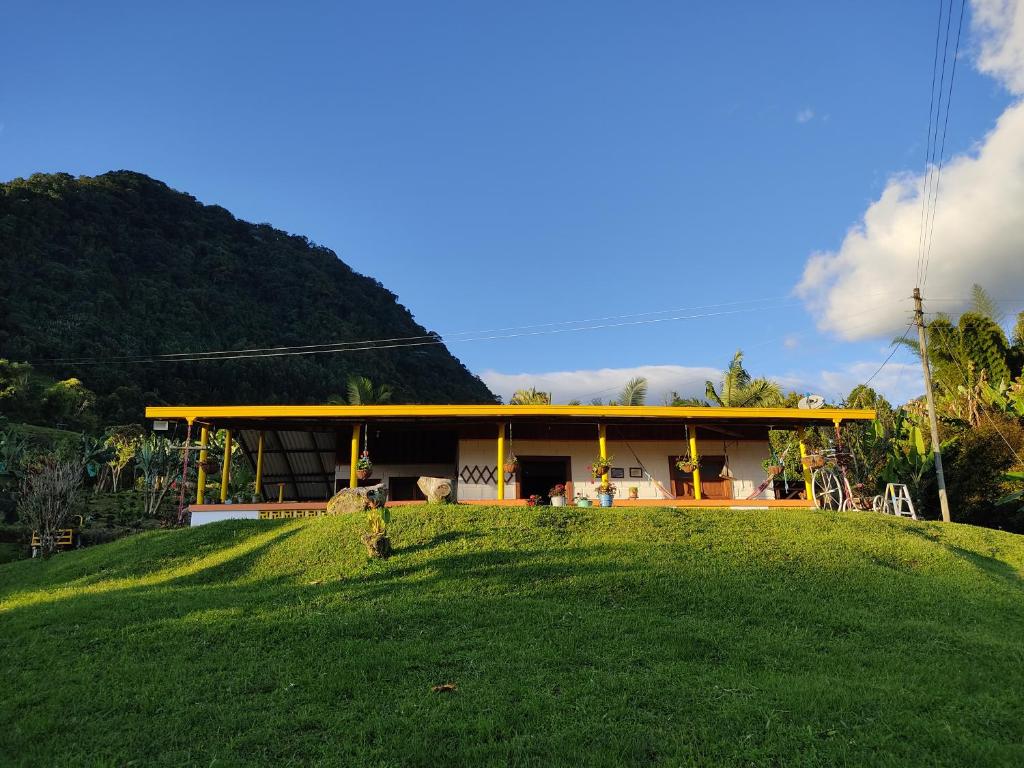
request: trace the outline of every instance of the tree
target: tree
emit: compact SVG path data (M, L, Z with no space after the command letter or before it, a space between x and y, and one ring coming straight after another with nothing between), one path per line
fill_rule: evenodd
M646 400L648 385L647 379L643 377L635 377L627 382L614 402L614 404L624 406L637 406L644 405Z
M375 387L373 383L367 376L351 376L347 381L348 405L377 405L391 402L393 394L391 389L386 383Z
M706 381L706 397L710 402L723 407L769 407L779 405L783 399L782 391L778 384L764 377L753 378L743 366L743 353L738 349L729 365L718 388L710 381Z
M26 474L21 485L18 504L19 517L38 534L42 556L48 556L55 551L58 531L65 527L72 511L76 494L82 482L82 471L79 462L59 458L51 455L36 461Z
M179 458L172 448L169 440L161 435L151 434L142 438L138 445L138 462L143 495L143 512L146 517L156 517L166 495L176 484L180 477L174 477Z
M534 386L529 389L521 389L515 391L509 403L511 405L550 405L552 401L551 393L542 392L538 392Z
M674 407L706 407L708 404L706 400L698 397L682 396L677 392L673 391L667 400L667 405Z
M121 475L123 471L135 458L143 437L142 429L136 425L124 425L109 428L104 437L103 445L113 453L107 461L111 471L112 491L117 492Z

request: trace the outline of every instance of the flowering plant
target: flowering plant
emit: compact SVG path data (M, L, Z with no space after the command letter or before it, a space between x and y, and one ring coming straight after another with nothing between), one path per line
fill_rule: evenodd
M535 494L528 497L527 502L528 506L537 506L541 499L541 496Z
M356 466L357 470L369 471L373 469L373 464L370 459L368 451L363 451L357 461Z
M549 491L549 497L565 497L567 493L566 485L563 483L559 483L552 487Z
M603 483L597 486L597 491L598 495L604 495L615 496L617 492L617 488L614 484L608 483Z
M680 471L686 473L691 473L700 468L700 463L699 458L688 455L679 458L676 462L676 468Z
M606 457L598 457L588 467L594 479L598 479L600 478L609 471L613 457L610 456Z

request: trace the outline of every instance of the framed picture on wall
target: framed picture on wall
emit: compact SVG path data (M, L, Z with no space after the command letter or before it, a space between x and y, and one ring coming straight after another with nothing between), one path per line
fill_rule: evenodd
M610 479L623 479L625 476L625 472L624 468L618 467L612 467L610 470Z
M643 478L643 472L641 467L629 467L629 478Z

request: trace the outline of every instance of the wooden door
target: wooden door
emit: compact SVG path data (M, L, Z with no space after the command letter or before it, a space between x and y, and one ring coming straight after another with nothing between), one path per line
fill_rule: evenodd
M732 479L719 477L725 466L725 456L702 456L700 458L700 467L702 498L709 499L733 499ZM693 477L692 473L685 473L676 468L676 461L681 457L670 457L670 474L672 481L672 490L676 498L687 499L695 499Z

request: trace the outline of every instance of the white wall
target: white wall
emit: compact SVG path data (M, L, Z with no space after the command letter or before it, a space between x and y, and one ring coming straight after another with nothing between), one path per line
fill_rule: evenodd
M608 454L613 457L613 466L625 469L626 478L611 481L617 488L619 498L627 498L629 486L637 486L640 499L667 498L651 480L628 477L630 467L643 466L654 480L672 494L668 457L686 453L686 445L681 441L629 441L639 463L624 442L608 439ZM593 496L597 485L586 468L598 454L597 441L560 441L516 440L512 448L517 456L569 456L575 492ZM465 471L475 468L493 473L497 460L496 440L460 440L458 455L458 500L496 499L496 481L467 482L461 477ZM746 499L767 476L760 463L770 455L767 441L728 441L726 445L731 470L734 475L733 494L735 499ZM723 455L723 441L698 439L698 454ZM515 482L506 482L506 498L517 498ZM758 498L774 498L770 485Z
M386 486L391 477L419 477L424 476L452 478L456 478L456 469L451 463L438 464L374 464L371 476L382 481ZM346 487L350 476L350 465L346 463L336 466L336 480L342 480Z
M224 510L208 511L192 511L191 516L190 527L194 527L223 520L240 519L259 519L259 510L245 509L243 505L238 505L239 509L232 509L233 505L224 505Z

